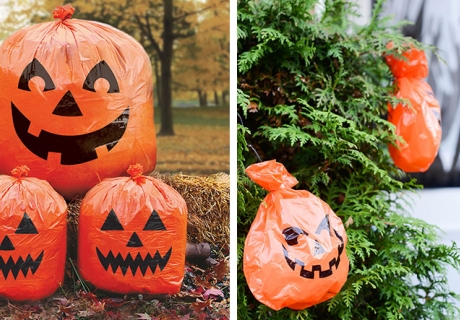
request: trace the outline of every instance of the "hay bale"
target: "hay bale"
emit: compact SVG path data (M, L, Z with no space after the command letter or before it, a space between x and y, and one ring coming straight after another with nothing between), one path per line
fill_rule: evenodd
M226 173L221 173L208 176L188 176L180 174L173 174L175 175L153 173L152 176L164 182L179 192L186 202L188 209L188 218L187 241L192 243L207 242L220 248L229 246L230 238L230 186L229 177ZM68 229L68 257L76 261L77 254L78 232L78 221L81 199L77 198L68 203L68 215L67 219Z
M152 176L161 180L172 187L180 193L187 204L188 210L188 236L187 240L194 243L201 242L207 242L218 247L228 246L230 241L230 179L228 174L220 173L208 176L191 176L179 174L159 174L154 172Z

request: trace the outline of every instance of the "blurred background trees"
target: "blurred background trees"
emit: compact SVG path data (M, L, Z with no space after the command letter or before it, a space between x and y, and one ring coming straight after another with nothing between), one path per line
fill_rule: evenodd
M229 83L229 0L95 0L91 1L81 0L70 0L65 2L61 0L5 0L0 3L0 33L0 42L12 33L32 23L53 20L51 13L55 6L70 3L76 10L74 18L98 21L109 24L131 35L141 43L151 58L154 76L156 106L160 107L161 123L159 135L174 135L172 106L173 100L197 100L190 105L208 106L211 102L216 105L227 105L227 99Z

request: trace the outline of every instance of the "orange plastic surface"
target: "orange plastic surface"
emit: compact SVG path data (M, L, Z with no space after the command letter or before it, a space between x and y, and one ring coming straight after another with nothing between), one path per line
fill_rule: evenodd
M396 126L396 133L404 139L404 143L397 142L397 147L389 145L390 154L394 161L395 165L406 172L424 172L429 169L435 158L438 152L441 140L442 130L440 121L441 117L441 112L439 104L435 97L429 84L421 79L403 77L396 79L397 83L399 89L396 96L400 98L408 99L412 105L406 106L399 104L394 108L389 103L388 108L389 115L388 120Z
M407 60L398 59L391 55L386 56L386 61L395 78L398 90L395 95L399 98L410 100L408 105L399 104L394 108L388 103L388 120L396 126L396 133L403 138L404 142L397 142L397 147L389 144L389 152L394 161L395 165L406 172L423 172L427 171L433 162L438 152L442 137L441 116L441 110L430 86L423 78L428 77L428 63L424 51L413 48L410 48L402 54ZM387 48L392 48L393 44L389 43Z
M426 78L428 75L428 62L424 51L413 48L407 50L401 55L406 59L404 59L391 55L387 55L385 58L388 65L394 77L399 78L403 77L422 78ZM387 47L391 48L394 46L390 43Z
M67 206L63 198L45 181L27 176L28 169L25 165L14 169L13 176L0 174L0 296L7 299L16 300L40 300L52 295L64 281L64 275L66 255L66 228Z
M33 25L18 31L5 40L0 47L0 133L0 173L7 174L19 163L29 165L35 177L47 180L59 193L69 200L78 195L82 196L102 179L123 175L131 163L142 163L145 172L153 171L156 161L156 142L153 113L152 80L151 64L148 56L140 44L132 37L106 24L70 18L73 11L66 7L58 7L54 13L58 20Z
M341 220L324 201L307 191L290 189L298 182L282 165L273 160L249 166L246 171L249 177L255 182L270 191L259 208L246 239L244 250L243 268L246 280L251 291L257 300L275 310L286 307L297 310L304 309L329 299L339 292L347 279L349 263L346 253L347 236Z
M107 178L89 191L82 201L79 222L78 255L78 267L81 276L99 289L119 293L170 294L179 292L184 277L187 219L187 207L185 201L177 191L159 180L149 176L139 175L144 170L139 165L129 168L130 177Z

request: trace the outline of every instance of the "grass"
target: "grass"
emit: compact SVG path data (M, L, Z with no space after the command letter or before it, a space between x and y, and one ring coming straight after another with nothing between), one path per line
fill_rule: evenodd
M187 175L208 175L220 172L229 173L230 149L229 118L229 106L224 107L192 108L173 108L174 136L157 136L157 164L155 170L160 173L181 173ZM157 107L155 110L155 122L157 133L160 128L160 111Z

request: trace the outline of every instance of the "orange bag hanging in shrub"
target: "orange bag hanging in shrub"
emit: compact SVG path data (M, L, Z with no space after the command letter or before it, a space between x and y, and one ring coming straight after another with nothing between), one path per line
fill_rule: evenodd
M406 172L424 172L429 169L435 158L438 152L441 140L442 132L441 123L441 112L439 104L435 97L429 84L421 78L428 76L428 70L426 57L423 51L412 48L402 54L409 60L407 61L402 60L390 55L385 58L396 79L398 90L396 94L397 98L408 99L411 105L405 105L399 104L394 108L388 103L388 120L396 126L396 134L403 138L404 143L397 142L397 147L389 145L390 154L394 161L395 165Z
M70 18L75 10L69 5L57 8L53 13L56 21L37 24L21 29L6 39L0 47L0 151L0 173L8 174L18 162L28 165L36 177L46 180L69 201L77 195L82 196L103 178L121 176L131 163L142 163L146 173L154 169L156 160L156 146L153 111L151 62L143 47L132 37L106 24Z
M347 279L349 264L345 248L347 241L347 236L341 220L324 201L307 191L291 189L298 181L289 174L283 165L273 160L249 166L246 171L250 178L269 192L259 208L246 239L244 250L243 270L249 287L256 299L273 309L278 310L284 307L300 310L330 299L339 292Z
M400 136L404 139L404 143L397 141L397 147L389 144L389 151L395 165L406 172L424 172L429 169L435 158L438 152L441 140L442 130L440 122L440 106L434 96L431 88L428 83L423 80L414 78L400 78L396 79L399 90L395 96L410 100L411 106L406 106L399 104L394 108L389 103L388 110L388 120L396 126L396 134Z
M78 254L78 265L81 276L100 289L118 293L172 294L179 292L184 277L187 219L187 207L185 201L177 191L159 180L149 176L142 176L143 167L138 164L128 168L129 177L108 178L102 181L88 192L81 203L79 221Z
M12 170L13 176L0 175L0 296L11 300L40 300L53 294L63 284L66 254L66 229L67 205L63 198L44 180L26 177L29 171L28 166L20 166Z
M406 59L400 59L392 55L385 56L386 63L387 63L392 73L395 78L401 78L403 77L418 78L420 79L428 77L428 62L424 51L414 48L410 48L401 55ZM393 43L389 43L386 47L390 49L394 47Z

